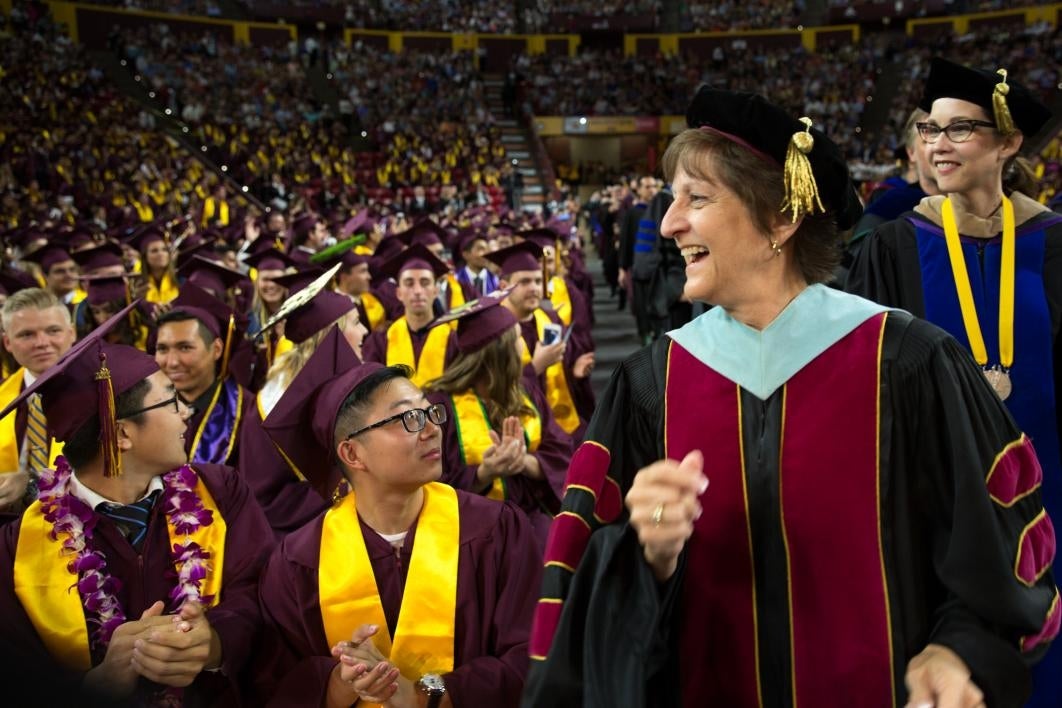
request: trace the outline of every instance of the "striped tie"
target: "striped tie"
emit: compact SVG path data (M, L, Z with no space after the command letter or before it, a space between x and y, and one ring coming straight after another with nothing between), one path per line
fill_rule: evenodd
M30 471L35 476L42 470L47 468L49 462L48 458L49 448L45 415L44 417L39 395L32 395L28 401L28 410L26 434L26 442L29 446L27 459Z
M131 505L123 505L115 503L103 502L96 507L96 511L111 519L122 534L128 540L135 550L139 551L146 535L152 508L159 494L158 490L141 500Z

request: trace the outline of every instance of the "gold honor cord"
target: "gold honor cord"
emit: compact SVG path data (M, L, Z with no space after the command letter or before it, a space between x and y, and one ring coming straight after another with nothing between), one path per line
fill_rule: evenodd
M1014 357L1014 306L1015 290L1016 230L1013 206L1007 196L1002 197L1003 221L999 305L999 343L1000 365L989 367L987 351L978 319L968 273L962 251L959 234L950 197L945 199L942 206L942 221L953 277L955 283L964 325L972 353L977 363L983 368L986 378L1003 401L1013 392L1009 373Z

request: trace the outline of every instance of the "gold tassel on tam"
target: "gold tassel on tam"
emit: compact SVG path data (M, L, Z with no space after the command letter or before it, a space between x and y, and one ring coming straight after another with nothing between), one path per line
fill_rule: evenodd
M111 375L106 363L106 354L100 351L100 367L95 376L97 383L98 406L97 410L100 428L100 442L103 456L104 470L104 476L108 478L118 477L122 474L120 453L118 449L116 409Z
M1006 69L1000 69L995 72L1002 77L1002 81L995 86L992 98L993 104L995 122L998 130L1002 135L1007 136L1011 135L1017 131L1006 100L1009 91L1009 87L1006 82L1008 73Z
M810 133L812 122L807 116L799 119L806 127L806 131L794 133L789 144L784 166L785 197L781 207L781 211L791 210L794 223L804 215L818 212L826 213L821 201L818 188L810 162L807 156L814 147L814 138Z

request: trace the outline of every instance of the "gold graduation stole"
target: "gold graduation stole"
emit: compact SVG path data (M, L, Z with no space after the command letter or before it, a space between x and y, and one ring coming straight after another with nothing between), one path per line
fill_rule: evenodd
M369 330L374 330L386 319L386 311L382 304L376 296L368 292L361 295L361 301L370 322L364 323Z
M572 304L570 295L565 278L558 276L554 276L549 283L549 299L553 306L553 308L565 326L570 326L572 322Z
M448 311L459 308L466 303L463 289L457 279L452 273L446 274L446 281L448 285L447 289L449 293L449 306ZM453 326L456 328L456 321Z
M443 325L431 328L424 344L419 361L415 360L412 339L406 317L402 315L387 329L387 346L386 365L391 366L401 364L411 367L414 371L412 382L419 387L423 387L428 382L442 376L444 368L447 344L452 330L449 326Z
M484 454L493 444L488 433L492 430L485 407L479 397L472 390L462 394L451 395L452 408L455 414L460 452L464 465L479 465L483 460ZM542 422L540 414L529 397L524 393L523 402L533 413L520 416L529 452L536 452L541 442L542 432ZM507 498L505 477L495 478L486 497L502 501Z
M545 377L545 393L547 401L559 426L569 434L573 433L579 426L580 422L568 384L564 367L564 362L560 361L548 367L544 373ZM534 312L537 334L540 341L544 338L544 326L553 323L546 312L537 308ZM531 355L525 346L522 356L522 362L525 366L531 362Z
M149 302L160 304L164 304L169 302L176 298L179 294L178 284L169 271L164 274L161 283L156 283L153 277L147 276L148 284L148 288L144 298Z
M229 208L227 202L223 201L219 201L212 197L208 197L204 200L203 213L201 223L204 227L209 225L211 220L217 215L217 219L222 226L229 226Z
M52 539L53 524L44 518L41 502L35 501L23 514L16 550L14 568L14 587L16 595L39 636L53 658L65 667L77 671L87 671L92 667L87 624L81 597L77 590L78 578L67 569L72 558L62 550L63 539ZM196 490L205 510L212 512L212 523L187 536L179 536L172 525L168 523L170 545L187 540L193 540L210 553L209 572L201 582L200 596L212 596L207 606L212 608L220 601L226 533L226 524L213 498L200 477Z
M150 206L142 204L138 201L134 201L133 204L138 214L139 219L144 223L151 222L154 218L154 213Z
M16 411L14 410L0 421L0 474L17 472L20 468L20 456L15 422L16 418ZM0 408L4 407L18 396L22 389L24 368L19 368L0 385ZM48 460L51 464L56 457L62 454L63 444L49 436L49 455Z
M401 603L395 636L391 637L358 518L355 491L351 490L343 500L326 512L322 523L318 576L320 612L329 647L341 641L349 641L355 629L364 624L375 624L380 628L372 640L377 649L410 680L415 682L425 673L445 674L453 670L457 596L458 563L460 544L460 521L457 495L453 487L433 481L424 486L424 503L417 522L413 550Z

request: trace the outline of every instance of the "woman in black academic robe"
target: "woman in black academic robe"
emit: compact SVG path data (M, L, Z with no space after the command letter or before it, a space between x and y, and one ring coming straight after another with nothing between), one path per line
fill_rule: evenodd
M687 262L685 295L717 307L624 361L616 373L570 466L566 494L547 547L542 596L533 625L525 705L642 706L899 706L911 703L1020 706L1029 691L1028 664L1040 656L1057 631L1060 612L1050 566L1055 541L1038 493L1041 472L1032 448L955 339L924 321L824 287L836 260L836 230L851 225L860 213L841 152L826 137L757 96L704 88L686 116L691 127L674 140L662 162L676 197L661 225L662 236L674 238Z

